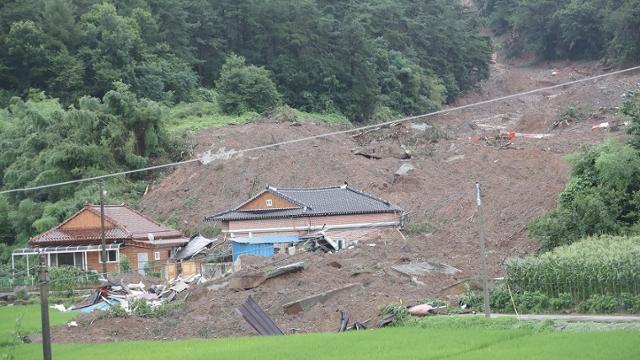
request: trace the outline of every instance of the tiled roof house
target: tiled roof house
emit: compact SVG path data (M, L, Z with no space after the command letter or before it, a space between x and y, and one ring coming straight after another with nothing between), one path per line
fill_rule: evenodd
M169 258L174 249L187 243L188 239L184 238L179 231L169 228L130 208L125 205L105 205L104 209L105 237L107 245L107 268L109 272L117 271L123 255L127 256L131 264L132 270L143 273L146 266L152 262L164 262ZM102 250L100 228L100 206L88 204L62 223L47 231L30 239L29 242L30 248L14 250L13 255L26 255L44 253L50 266L67 265L77 266L87 270L102 271L102 265L100 254Z
M346 185L312 188L278 188L270 186L233 209L206 217L207 221L221 221L222 231L234 237L254 237L297 236L324 229L340 236L348 236L348 232L364 233L374 228L402 226L404 210L388 201L352 188Z

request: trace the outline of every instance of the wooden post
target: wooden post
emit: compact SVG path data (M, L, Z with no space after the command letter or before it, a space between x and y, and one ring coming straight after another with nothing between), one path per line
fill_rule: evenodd
M100 179L99 183L100 199L100 232L102 248L101 254L102 260L102 268L103 276L106 280L107 276L107 258L106 245L104 223L104 188L103 190L104 181Z
M486 318L490 317L489 298L488 285L486 256L485 245L484 222L482 208L480 186L479 182L476 182L476 203L477 207L480 238L481 265L482 277L483 288L484 306L484 311Z
M43 350L43 360L52 360L51 349L51 343L49 322L48 301L48 272L45 255L41 253L39 256L40 257L39 276L39 282L40 294L42 334Z

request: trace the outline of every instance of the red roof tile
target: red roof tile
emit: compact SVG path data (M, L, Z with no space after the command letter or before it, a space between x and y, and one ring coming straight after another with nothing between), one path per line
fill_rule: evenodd
M107 242L122 242L126 240L134 240L138 241L149 242L150 233L153 239L174 239L178 242L187 241L179 231L172 229L157 222L124 205L118 206L105 206L105 219L115 226L105 228L105 238ZM75 245L100 243L100 228L63 229L62 226L85 211L90 211L99 216L100 214L100 206L90 205L86 205L85 207L59 225L29 240L29 244L38 246L55 245Z

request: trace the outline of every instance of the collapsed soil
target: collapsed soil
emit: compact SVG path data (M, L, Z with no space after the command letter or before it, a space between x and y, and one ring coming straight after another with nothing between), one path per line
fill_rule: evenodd
M618 106L624 91L638 86L640 74L634 73L549 91L415 121L364 133L344 134L247 153L241 156L204 165L188 165L177 169L152 186L141 204L144 212L158 218L176 217L180 228L189 229L203 227L203 217L233 207L268 184L278 187L305 187L335 185L348 181L349 185L398 204L408 212L413 228L432 228L431 235L393 231L381 231L374 247L360 242L356 248L334 254L304 253L286 259L278 258L265 260L264 267L305 260L306 270L269 280L258 288L246 291L210 290L205 287L193 288L183 308L162 319L92 319L75 328L58 327L53 332L54 342L101 342L144 339L206 338L251 335L256 333L234 311L249 294L271 315L280 328L300 332L335 331L339 324L339 310L349 311L352 321L377 320L380 306L389 303L411 304L425 298L444 298L455 304L457 297L445 288L463 279L477 277L480 269L477 216L474 192L476 180L482 185L488 261L490 276L502 276L505 259L534 253L538 245L526 232L527 222L555 206L568 178L568 166L563 157L584 145L602 142L607 137L621 134L590 130L593 124L616 118L616 113L609 108ZM499 59L492 76L480 89L458 101L460 105L563 82L604 72L594 63L561 63L527 66L508 64ZM204 131L198 135L196 152L242 149L339 130L336 126L313 122L277 122L266 120ZM462 270L456 275L433 274L413 280L392 270L392 265L421 260L444 263ZM283 304L351 283L363 285L296 315L284 315ZM507 148L492 139L497 128L525 133L551 133L551 137L540 139L517 137ZM591 109L588 120L553 126L562 111L581 103ZM416 168L405 175L395 174L404 162ZM476 139L484 134L490 141Z

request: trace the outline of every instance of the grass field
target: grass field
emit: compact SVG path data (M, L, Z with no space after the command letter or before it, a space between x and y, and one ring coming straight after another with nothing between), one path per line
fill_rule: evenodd
M26 334L35 332L39 332L41 327L40 308L39 304L22 306L6 306L0 307L0 349L8 344L11 340L16 329L16 325L19 323L21 329L21 333ZM50 323L53 325L63 324L67 322L78 314L72 313L63 313L57 310L50 309Z
M259 114L252 112L245 113L240 115L226 115L221 112L218 106L215 102L196 102L192 103L182 103L175 106L169 110L167 122L166 121L168 132L179 132L187 130L196 132L205 129L221 127L232 124L241 124L250 121L259 117ZM285 121L318 121L333 124L349 124L347 118L340 114L325 114L309 113L286 107L278 107L273 114L274 120Z
M553 331L550 323L518 322L513 319L486 320L479 317L464 319L458 318L438 317L419 322L413 326L346 333L305 334L280 337L251 337L234 339L125 342L98 344L53 345L53 358L67 360L96 358L104 360L115 359L166 360L207 359L419 359L545 359L640 359L640 331L570 332ZM16 315L24 311L23 323L26 328L37 329L39 325L39 313L36 305L18 308L0 308L0 325L3 332L10 332ZM17 347L13 355L15 359L41 359L41 344L24 344ZM52 323L61 324L68 320L71 315L52 311ZM0 354L7 351L8 347L0 347Z

